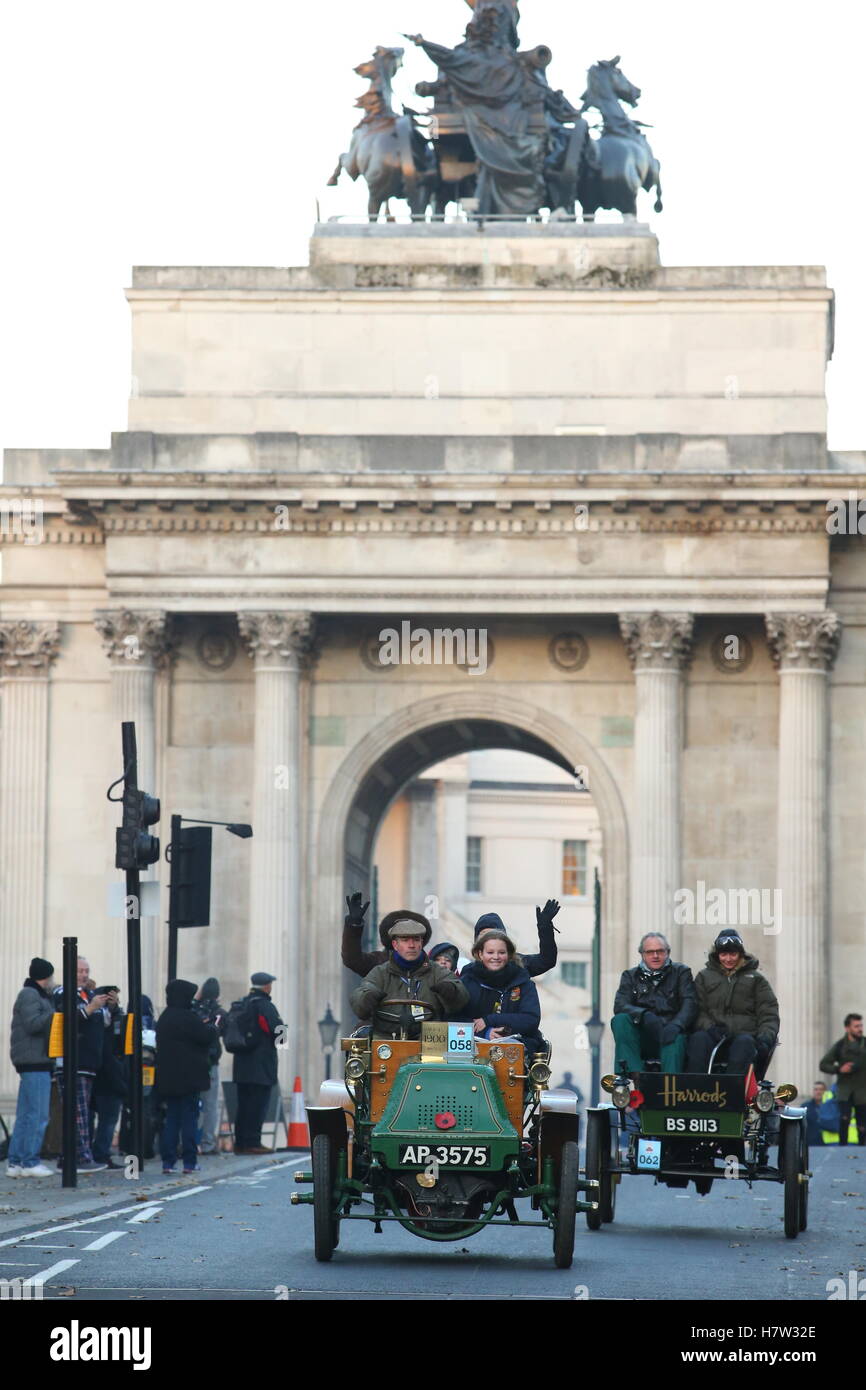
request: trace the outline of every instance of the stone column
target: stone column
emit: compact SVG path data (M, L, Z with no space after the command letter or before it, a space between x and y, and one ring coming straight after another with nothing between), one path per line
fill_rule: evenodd
M173 646L170 622L165 611L136 611L112 609L95 611L93 620L111 664L113 726L110 735L116 742L116 760L119 768L121 760L121 722L132 721L136 727L139 788L153 795L160 795L157 777L155 688L157 671L170 666ZM142 991L151 997L157 1008L162 1007L165 981L160 972L160 960L165 960L165 943L159 939L167 931L158 918L141 918ZM163 806L161 852L165 846L168 821ZM147 879L160 876L162 861L141 877ZM120 823L116 815L113 824Z
M312 945L301 938L302 828L300 694L301 674L311 659L314 625L310 613L248 612L238 614L240 634L255 662L255 706L253 824L248 962L250 972L267 971L277 977L273 998L288 1028L288 1047L279 1050L281 1088L288 1090L293 1072L303 1066L305 1015L320 1004L306 993Z
M671 943L673 958L681 958L681 933L673 919L674 893L681 885L681 826L680 793L682 674L690 662L693 618L689 613L620 614L620 627L635 674L636 687L635 752L635 802L632 831L631 876L631 916L633 937L638 938L648 931L660 931Z
M17 1080L8 1055L8 1024L12 1003L33 955L46 956L45 923L46 824L49 672L59 650L60 630L56 622L5 621L0 624L0 960L7 1027L0 1056L0 1096L9 1099L17 1094ZM53 960L59 977L62 961Z
M772 1071L779 1081L792 1081L806 1098L819 1060L829 1043L828 1020L830 956L827 929L827 790L828 734L827 674L834 663L842 628L835 612L766 615L766 627L771 653L780 674L779 759L777 830L777 884L781 897L781 913L776 922L776 990L780 1003L781 1043Z

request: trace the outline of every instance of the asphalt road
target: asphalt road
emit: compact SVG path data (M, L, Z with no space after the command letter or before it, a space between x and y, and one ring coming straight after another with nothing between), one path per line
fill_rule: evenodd
M552 1234L546 1230L494 1228L456 1246L427 1244L392 1224L377 1236L368 1222L343 1222L339 1247L329 1264L317 1264L312 1253L312 1209L288 1205L296 1167L310 1164L306 1156L263 1161L262 1167L230 1177L185 1179L144 1204L128 1199L69 1222L43 1223L0 1244L0 1278L21 1278L41 1283L45 1300L61 1298L71 1305L80 1300L325 1300L392 1299L397 1295L425 1299L556 1299L827 1300L827 1280L866 1269L866 1149L813 1150L809 1230L793 1242L782 1231L782 1191L778 1185L718 1181L707 1197L656 1187L649 1178L624 1179L619 1188L616 1223L591 1234L580 1216L573 1269L559 1272L552 1264Z

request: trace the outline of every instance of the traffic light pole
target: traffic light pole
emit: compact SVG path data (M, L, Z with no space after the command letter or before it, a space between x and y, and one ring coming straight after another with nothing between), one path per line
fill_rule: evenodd
M140 1174L143 1169L143 1095L142 1072L141 1003L140 876L140 870L136 867L126 869L126 895L128 974L128 1009L132 1017L132 1050L129 1092L130 1122L130 1153L135 1156ZM123 761L125 789L137 789L137 748L134 722L123 722L122 727Z
M177 906L181 826L182 819L181 815L172 815L171 820L170 858L171 870L169 902L168 937L168 982L177 979L178 931L178 904Z
M78 1150L77 1133L78 1018L79 1001L77 981L78 945L76 937L63 937L63 1076L62 1099L62 1187L76 1187Z

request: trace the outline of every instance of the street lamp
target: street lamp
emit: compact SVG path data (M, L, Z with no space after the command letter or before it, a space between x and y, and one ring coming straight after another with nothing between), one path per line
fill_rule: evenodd
M212 826L223 826L229 833L244 839L252 837L253 831L249 824L220 822L172 815L170 842L166 849L166 858L172 867L169 888L168 951L168 982L177 977L178 930L183 927L210 925L211 852Z
M592 1014L586 1025L587 1034L591 1051L591 1104L595 1107L599 1102L600 1080L600 1046L605 1026L604 1022L599 1018L597 1006L594 1006Z
M317 1025L320 1033L321 1043L325 1057L325 1080L330 1080L331 1062L331 1054L334 1049L340 1026L339 1021L334 1018L331 1009L330 1003L328 1003L325 1016L319 1020Z

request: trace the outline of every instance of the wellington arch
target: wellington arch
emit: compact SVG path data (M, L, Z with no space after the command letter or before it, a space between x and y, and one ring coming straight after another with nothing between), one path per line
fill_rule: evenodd
M142 786L160 795L165 813L254 824L252 841L215 837L212 926L182 934L180 968L195 979L218 973L227 997L238 997L251 971L269 969L289 1032L283 1084L299 1069L313 1085L322 1067L315 1020L340 994L339 942L344 893L364 880L378 817L403 781L451 751L496 739L587 775L602 827L604 1018L615 977L646 930L665 932L686 964L699 969L720 922L700 904L782 901L782 914L736 920L779 992L783 1018L780 1069L806 1086L845 1012L862 1006L866 745L866 553L856 526L828 523L866 484L865 456L827 449L824 377L832 342L832 294L821 266L664 266L654 232L642 223L335 222L316 224L306 267L136 267L129 290L134 382L126 428L104 450L8 449L0 504L22 523L0 535L0 969L11 982L35 953L56 961L73 910L82 944L101 975L123 970L123 929L106 908L116 824L104 790L120 775L120 719L136 721ZM484 631L490 652L484 672L444 661L383 666L374 649L382 629ZM163 913L143 923L144 982L158 998L165 975L166 864L159 866ZM674 912L683 892L699 909L682 920ZM0 1090L8 1103L15 1082L5 1061Z

